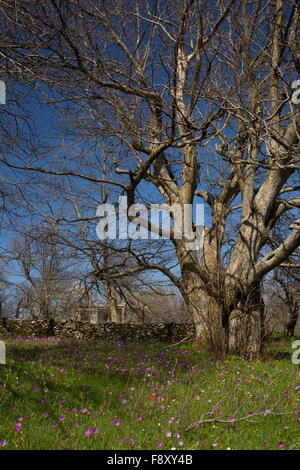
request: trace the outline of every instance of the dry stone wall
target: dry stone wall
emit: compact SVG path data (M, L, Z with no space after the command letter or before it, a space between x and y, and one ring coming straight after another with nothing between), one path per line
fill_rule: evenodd
M195 332L193 324L177 324L173 323L165 324L143 324L145 325L108 323L98 324L69 320L52 321L25 319L20 319L2 318L0 321L0 336L11 335L24 337L33 336L37 337L54 336L77 339L92 339L99 338L107 340L124 340L140 342L141 341L159 341L173 343L185 340L188 341L192 340Z

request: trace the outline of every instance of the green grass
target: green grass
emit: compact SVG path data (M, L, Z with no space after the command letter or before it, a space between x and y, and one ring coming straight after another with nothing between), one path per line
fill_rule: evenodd
M55 338L30 339L7 339L7 364L0 367L0 449L152 449L283 449L298 448L300 444L300 367L291 363L292 339L275 341L267 345L267 359L262 362L248 363L237 357L230 357L224 361L211 360L203 351L194 350L192 346L171 346L164 344L137 344L118 342L60 340ZM203 420L224 420L199 424Z

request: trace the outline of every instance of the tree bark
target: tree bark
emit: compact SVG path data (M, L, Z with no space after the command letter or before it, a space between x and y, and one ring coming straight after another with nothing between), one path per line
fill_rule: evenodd
M116 289L114 285L108 277L105 282L106 292L107 303L109 308L109 321L113 323L120 323L119 313L117 303L117 296ZM103 267L107 270L109 270L110 264L110 254L108 245L104 244L103 247ZM105 198L102 199L105 200Z
M291 310L288 320L286 324L286 335L290 337L293 337L295 333L295 330L297 323L299 311L299 307L297 304L296 307Z
M108 281L107 282L107 295L109 308L110 316L110 322L115 323L120 323L120 318L116 297L116 291L113 285Z
M208 294L204 287L199 283L194 282L193 284L188 284L187 288L188 292L188 306L194 322L196 335L196 341L199 346L210 350L218 357L224 357L226 352L225 339L225 331L222 324L223 312L223 306L221 301L216 297Z
M226 331L227 349L230 354L237 354L247 359L257 359L261 354L265 332L264 327L264 305L261 293L260 286L256 286L245 296L241 299L228 315L228 321Z
M201 268L198 263L196 251L185 250L183 244L177 244L177 252L180 262L182 278L181 287L181 291L194 322L197 344L201 347L207 348L219 357L223 357L225 353L225 337L223 325L223 316L224 312L222 298L214 287L219 269L216 265L216 256L212 257L208 255L207 249L206 266L205 270L201 272ZM210 268L210 279L207 274L207 280L203 280L203 273L207 272Z
M259 358L262 352L264 335L264 308L263 301L260 294L260 290L256 288L254 292L249 293L246 298L237 302L237 306L230 311L229 315L226 313L222 295L210 295L204 285L198 280L190 280L186 284L186 288L185 292L187 299L187 304L193 319L195 325L196 341L200 347L207 348L219 357L224 357L226 353L233 354L237 354L249 360L254 360Z

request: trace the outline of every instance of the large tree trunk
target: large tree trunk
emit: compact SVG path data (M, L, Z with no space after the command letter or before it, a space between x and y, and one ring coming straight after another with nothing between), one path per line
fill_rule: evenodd
M209 294L203 286L201 282L194 282L192 283L187 283L188 306L194 322L196 335L196 340L198 345L210 350L218 357L224 357L226 352L225 341L225 332L222 324L223 312L223 306L219 299Z
M182 277L181 289L182 293L195 325L196 340L198 345L214 352L219 357L223 357L225 353L225 337L223 325L223 308L222 297L213 288L212 283L206 283L199 274L198 267L197 255L195 251L185 251L181 246L177 251L180 261ZM215 278L214 274L211 270L211 278Z
M260 286L257 286L249 293L241 299L228 315L228 320L226 329L227 347L228 352L232 354L238 354L247 359L257 359L260 355L262 351L263 340L265 335L264 324L264 305L260 290Z
M218 240L211 229L207 228L201 252L201 258L199 267L196 251L186 251L182 245L177 244L177 252L180 262L182 277L182 291L195 325L197 343L202 347L208 348L220 357L227 353L239 355L247 359L256 359L261 355L264 333L264 305L261 293L260 283L247 287L247 278L241 271L241 276L227 276L222 266L218 252ZM244 266L244 271L247 271L247 266ZM239 262L239 268L243 267ZM245 282L241 281L245 276Z
M227 313L224 304L224 296L222 292L216 292L214 296L198 276L192 273L185 274L184 285L184 295L195 325L196 339L198 345L212 351L219 357L223 357L226 353L237 354L247 359L255 360L260 357L262 350L264 335L264 305L260 290L260 286L257 286L241 299L240 299L230 305L236 305Z
M237 305L227 316L227 323L222 299L222 295L212 297L200 280L195 280L186 282L186 289L185 293L187 300L187 304L191 313L195 326L197 344L201 347L211 350L219 357L223 357L226 353L233 354L237 354L247 359L255 360L260 357L262 350L264 335L264 305L258 289L250 293L245 300L240 300Z

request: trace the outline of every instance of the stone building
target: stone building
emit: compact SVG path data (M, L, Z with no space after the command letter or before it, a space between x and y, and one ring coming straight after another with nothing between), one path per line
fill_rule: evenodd
M83 306L79 305L76 309L75 320L89 322L93 324L106 323L110 322L110 310L109 306L105 305L99 305L91 304L87 306ZM119 320L118 323L125 323L125 311L126 309L124 305L118 305Z

